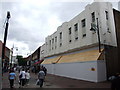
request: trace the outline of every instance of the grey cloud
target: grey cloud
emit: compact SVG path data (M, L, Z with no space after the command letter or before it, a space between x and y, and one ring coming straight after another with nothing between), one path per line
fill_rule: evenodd
M52 4L50 8L52 13L53 11L56 15L57 13L57 15L60 19L60 20L64 22L67 21L71 20L73 18L77 15L82 11L83 11L85 7L89 2L63 2L59 3L55 3L53 6Z
M81 7L82 7L85 5L81 6L80 7L81 3L51 3L51 5L42 9L38 7L32 6L28 6L27 8L21 7L21 4L23 3L4 3L2 6L3 12L3 16L5 16L7 10L10 10L12 18L11 16L9 31L8 35L8 39L11 40L22 42L27 44L28 45L30 50L34 50L39 44L40 43L44 43L45 36L49 34L49 26L48 19L53 15L57 15L62 22L68 21L69 20L75 16L79 11L80 13ZM31 21L31 22L25 24L24 22L22 23L18 21L19 17L23 17ZM37 15L35 16L34 10L37 11ZM29 26L30 25L32 26ZM27 27L28 26L30 27ZM56 29L57 31L57 28Z

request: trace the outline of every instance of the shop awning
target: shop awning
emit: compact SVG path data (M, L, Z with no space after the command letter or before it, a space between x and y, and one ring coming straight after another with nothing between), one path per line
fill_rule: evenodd
M48 64L57 63L61 57L62 56L55 56L57 57L53 57L45 59L42 63L43 64Z
M101 60L103 56L102 51L100 54L98 49L97 48L96 50L92 50L80 52L73 53L65 55L53 57L54 58L49 58L43 61L42 64L48 64L61 63L66 63L79 62L92 61L100 60L101 57ZM103 51L103 50L104 49L100 50Z
M44 61L42 60L37 61L39 62L34 63L34 65L40 64Z
M78 53L71 54L62 56L62 57L59 61L58 63L66 63L79 62L91 61L95 61L98 60L101 54L100 52L99 54L99 50L89 50L91 51L86 51Z

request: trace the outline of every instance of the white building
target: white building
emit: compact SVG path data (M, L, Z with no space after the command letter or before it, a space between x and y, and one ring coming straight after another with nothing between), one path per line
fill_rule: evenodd
M42 64L46 66L48 70L48 73L72 78L79 79L96 82L105 81L106 79L106 65L104 55L104 47L101 45L108 45L112 46L117 47L116 36L113 12L112 4L107 2L95 2L86 6L84 11L83 11L78 15L68 22L63 23L62 25L58 27L56 32L55 32L51 35L47 37L46 38L44 48L44 57L46 57L43 63ZM97 31L90 31L91 27L91 22L96 28L97 22L97 17L98 19L99 30L100 34L101 52L99 52L98 45Z
M45 55L45 44L43 44L40 49L40 60L44 59Z
M113 19L109 19L112 18L113 18L113 12L111 3L101 3L95 2L90 5L88 5L86 6L84 11L82 12L77 16L68 22L63 23L61 26L59 26L56 32L46 38L46 56L48 56L61 53L70 50L77 48L84 47L82 46L87 46L89 45L98 43L98 39L95 37L97 37L97 33L90 31L91 26L91 22L92 23L96 24L97 23L96 18L98 18L99 22L98 20L100 32L101 43L104 44L106 44L114 46L117 46L116 39L115 28Z
M12 56L12 64L18 64L18 58L17 60L16 56Z

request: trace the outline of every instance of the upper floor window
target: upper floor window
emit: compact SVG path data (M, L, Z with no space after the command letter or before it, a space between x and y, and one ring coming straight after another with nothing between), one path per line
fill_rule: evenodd
M85 19L84 19L80 22L82 23L82 27L85 27L86 26Z
M60 48L62 45L62 43L60 43Z
M95 12L93 12L92 14L91 12L92 22L95 22Z
M49 51L51 51L51 39L49 42Z
M50 46L51 44L51 39L49 42Z
M71 34L71 26L69 29L69 34Z
M55 38L55 42L57 42L57 35Z
M105 11L106 16L106 20L108 20L108 11Z
M54 43L54 37L52 40L52 43Z
M78 24L77 22L74 26L75 31L78 31Z
M60 39L62 39L62 32L60 32Z
M71 41L73 40L69 40L69 43L73 42Z

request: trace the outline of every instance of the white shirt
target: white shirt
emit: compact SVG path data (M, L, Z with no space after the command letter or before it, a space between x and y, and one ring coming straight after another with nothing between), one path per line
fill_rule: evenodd
M25 75L26 73L26 79L30 79L30 73L26 72Z
M22 75L21 79L25 79L25 71L21 71L19 75L21 75L22 73Z

